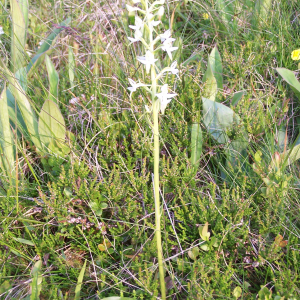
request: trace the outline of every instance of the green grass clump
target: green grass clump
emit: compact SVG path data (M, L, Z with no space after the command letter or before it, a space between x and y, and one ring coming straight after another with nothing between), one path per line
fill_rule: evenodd
M169 2L159 30L171 27L179 51L174 52L180 71L179 76L169 76L164 79L177 94L160 120L160 185L162 209L162 238L167 296L174 299L298 299L300 294L299 253L299 163L296 158L299 141L299 93L282 79L275 68L288 68L298 74L298 64L291 59L291 51L300 48L298 2L294 1L191 1ZM30 55L39 51L39 43L71 17L69 24L63 27L47 53L58 75L57 96L48 93L53 88L44 57L27 77L26 96L38 120L46 100L56 101L65 123L65 140L51 135L53 143L40 151L31 133L20 126L26 119L15 106L9 110L13 170L5 169L8 139L0 136L1 154L0 197L0 299L102 299L113 296L125 299L160 299L160 291L156 243L153 192L153 135L144 111L150 100L143 90L133 93L131 100L127 91L128 79L148 81L148 77L135 58L142 54L138 44L128 45L127 36L131 36L127 25L134 24L134 17L125 11L121 3L113 1L48 1L29 1L28 26L22 66L30 64ZM217 107L231 113L235 121L221 130L224 141L217 137L208 123L204 97L212 97L214 83L209 71L213 49L217 49L222 61L222 86L218 80L215 101ZM12 72L11 41L11 1L3 1L0 22L4 32L1 36L0 57ZM1 66L1 93L8 78ZM169 65L169 58L161 54L161 64ZM195 143L195 128L201 133ZM192 145L197 145L199 153L195 154ZM0 133L7 127L0 123ZM20 118L16 126L15 111ZM58 121L59 117L52 115L50 119ZM227 118L225 113L217 125ZM73 65L71 51L76 61Z

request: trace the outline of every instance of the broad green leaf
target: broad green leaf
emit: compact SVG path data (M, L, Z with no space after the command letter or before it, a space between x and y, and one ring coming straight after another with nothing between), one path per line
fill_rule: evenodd
M191 133L191 162L192 166L197 168L199 164L199 162L202 152L202 145L203 141L202 136L202 132L200 124L192 124Z
M290 149L285 152L287 153L282 153L280 154L281 158L281 161L285 161L287 158L286 165L287 166L293 164L293 163L299 159L300 159L300 144L299 144L295 146L294 146L292 150Z
M59 77L57 72L53 64L48 55L45 55L45 59L48 75L50 87L49 90L49 99L53 101L55 103L57 103L58 95L58 89Z
M211 101L215 101L216 100L217 90L217 83L216 79L213 74L212 69L210 64L208 64L208 67L206 72L204 89L203 92L204 97L211 100Z
M277 133L277 143L278 141L277 145L282 152L284 150L285 142L288 143L288 136L286 141L286 130L285 126L284 126L280 128Z
M283 68L276 68L277 71L282 77L285 81L300 93L300 83L297 79L294 72L291 71L287 69Z
M214 47L210 54L208 58L208 64L210 65L212 73L216 80L218 89L222 90L223 88L223 79L222 60L219 52L217 48L218 47Z
M209 241L210 233L209 231L208 233L208 222L206 222L204 226L199 226L199 233L201 238L205 241Z
M40 300L40 297L39 297L42 287L42 280L43 278L41 274L42 261L40 260L36 262L31 272L32 276L31 291L30 300Z
M86 267L87 260L86 262L86 259L82 268L78 277L77 284L75 290L75 295L74 300L80 300L80 296L81 288L82 284L85 271Z
M105 202L101 202L103 203L99 203L101 204L99 205L101 209L106 209L108 206L109 205Z
M209 251L209 247L206 241L205 243L200 245L200 248L205 251Z
M237 286L233 291L233 295L237 300L240 296L241 298L242 292L242 291L241 287Z
M26 67L21 67L20 70L19 68L15 74L16 79L18 80L21 86L26 93L27 91L28 86L27 83L27 76Z
M62 115L57 104L50 100L46 100L44 104L40 113L39 120L39 126L38 128L41 141L43 145L47 147L52 141L64 142L66 133L65 123Z
M210 133L217 141L217 142L222 144L227 143L229 139L226 133L226 130L231 128L240 122L239 118L232 109L222 104L203 97L202 96L203 106L203 120L205 125Z
M38 129L38 124L36 116L34 111L25 93L20 84L13 74L8 69L0 58L0 69L8 82L10 83L9 88L12 94L16 100L22 116L26 126L31 139L37 148L41 150L41 146L39 138Z
M15 162L14 151L12 141L12 136L10 126L9 118L7 101L6 92L6 88L4 85L4 88L0 96L0 144L2 151L3 155L1 155L2 163L1 165L5 168L4 169L7 177L9 175L10 178L13 178L13 170Z
M71 88L72 89L74 88L75 70L75 58L73 50L71 46L69 46L68 51L68 60L69 76Z
M188 252L189 257L193 260L196 260L199 255L199 251L200 252L198 247L195 247L190 250Z
M24 52L26 41L26 37L28 21L28 0L10 0L11 11L12 21L12 37L11 44L12 66L13 74L18 70L24 65L25 61L25 56Z
M35 246L35 245L32 241L21 238L19 238L13 237L14 240L23 244L25 244L31 246Z
M233 106L237 105L237 104L244 95L246 95L246 91L238 91L240 92L236 92L233 96L231 102L231 103Z

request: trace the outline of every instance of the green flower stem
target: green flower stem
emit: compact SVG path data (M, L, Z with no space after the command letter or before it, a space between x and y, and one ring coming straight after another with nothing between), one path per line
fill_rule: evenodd
M158 120L159 114L159 100L156 96L157 87L157 83L155 67L153 64L151 67L151 78L152 86L151 90L152 98L153 120L154 149L154 189L155 211L155 221L156 231L157 253L159 272L160 281L161 297L164 300L166 299L166 293L164 276L163 255L162 243L161 232L161 210L160 205L159 182L159 155L160 151L159 128L159 124ZM151 47L150 51L154 54L153 36L150 30L150 43Z
M161 226L161 210L160 206L159 183L159 157L160 149L159 133L158 117L159 109L159 102L157 98L155 101L155 95L153 91L156 91L156 86L155 73L154 66L152 66L151 71L151 77L154 78L152 82L152 92L153 114L153 124L154 146L154 188L155 210L155 217L156 233L157 251L159 271L161 291L161 298L164 300L166 299L165 283L164 278L163 253L162 249Z

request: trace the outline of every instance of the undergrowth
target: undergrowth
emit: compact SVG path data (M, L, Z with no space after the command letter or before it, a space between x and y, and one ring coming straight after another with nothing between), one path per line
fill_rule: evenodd
M296 71L298 67L289 54L300 45L298 1L272 1L271 6L261 20L261 12L256 10L259 0L227 1L185 1L167 2L161 28L171 27L179 49L175 54L180 71L178 81L172 75L165 79L178 95L169 105L165 115L161 116L160 186L163 210L162 225L166 288L169 299L298 299L300 294L299 251L299 166L297 160L283 169L278 154L299 143L298 95L279 76L274 68L283 67ZM68 155L39 154L32 142L20 132L17 147L19 185L1 188L0 217L0 299L101 299L113 296L141 299L160 299L156 251L153 191L153 137L143 107L151 101L140 91L129 98L127 78L148 78L135 59L141 49L136 45L129 45L129 24L134 24L134 17L124 10L122 1L30 1L29 25L26 50L33 53L38 49L40 41L64 19L72 17L71 23L60 33L49 54L59 76L58 104L70 133L68 143L70 150ZM211 135L204 122L202 97L205 92L205 74L209 63L208 56L216 45L221 56L223 68L223 89L218 90L217 101L231 108L241 121L239 125L227 129L228 143L220 143ZM40 111L48 95L48 79L46 67L41 65L28 80L28 96ZM1 35L1 58L10 53L10 2L5 0L2 4L1 25L5 33ZM191 160L192 126L196 122L202 130L202 153L196 169ZM228 152L235 141L242 136L248 145L233 163L228 163ZM74 85L70 84L69 46L73 49L75 58ZM38 298L32 298L35 278L40 278ZM76 294L81 270L84 270L80 294ZM37 274L33 271L37 261L42 262ZM243 93L238 100L234 96L238 91ZM0 81L3 87L5 79L2 72ZM168 57L162 56L162 61L168 64ZM3 172L1 182L7 180Z

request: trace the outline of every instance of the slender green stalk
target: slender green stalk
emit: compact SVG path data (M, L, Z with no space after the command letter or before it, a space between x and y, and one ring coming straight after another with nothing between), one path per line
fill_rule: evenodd
M161 212L160 205L159 182L159 157L160 149L158 116L159 108L159 102L156 98L156 81L155 77L156 77L155 67L153 65L151 68L152 90L153 115L153 124L154 146L153 154L154 156L154 188L155 210L155 219L156 233L157 251L159 271L161 290L161 298L166 300L166 295L164 275L163 258L163 254L161 232Z

